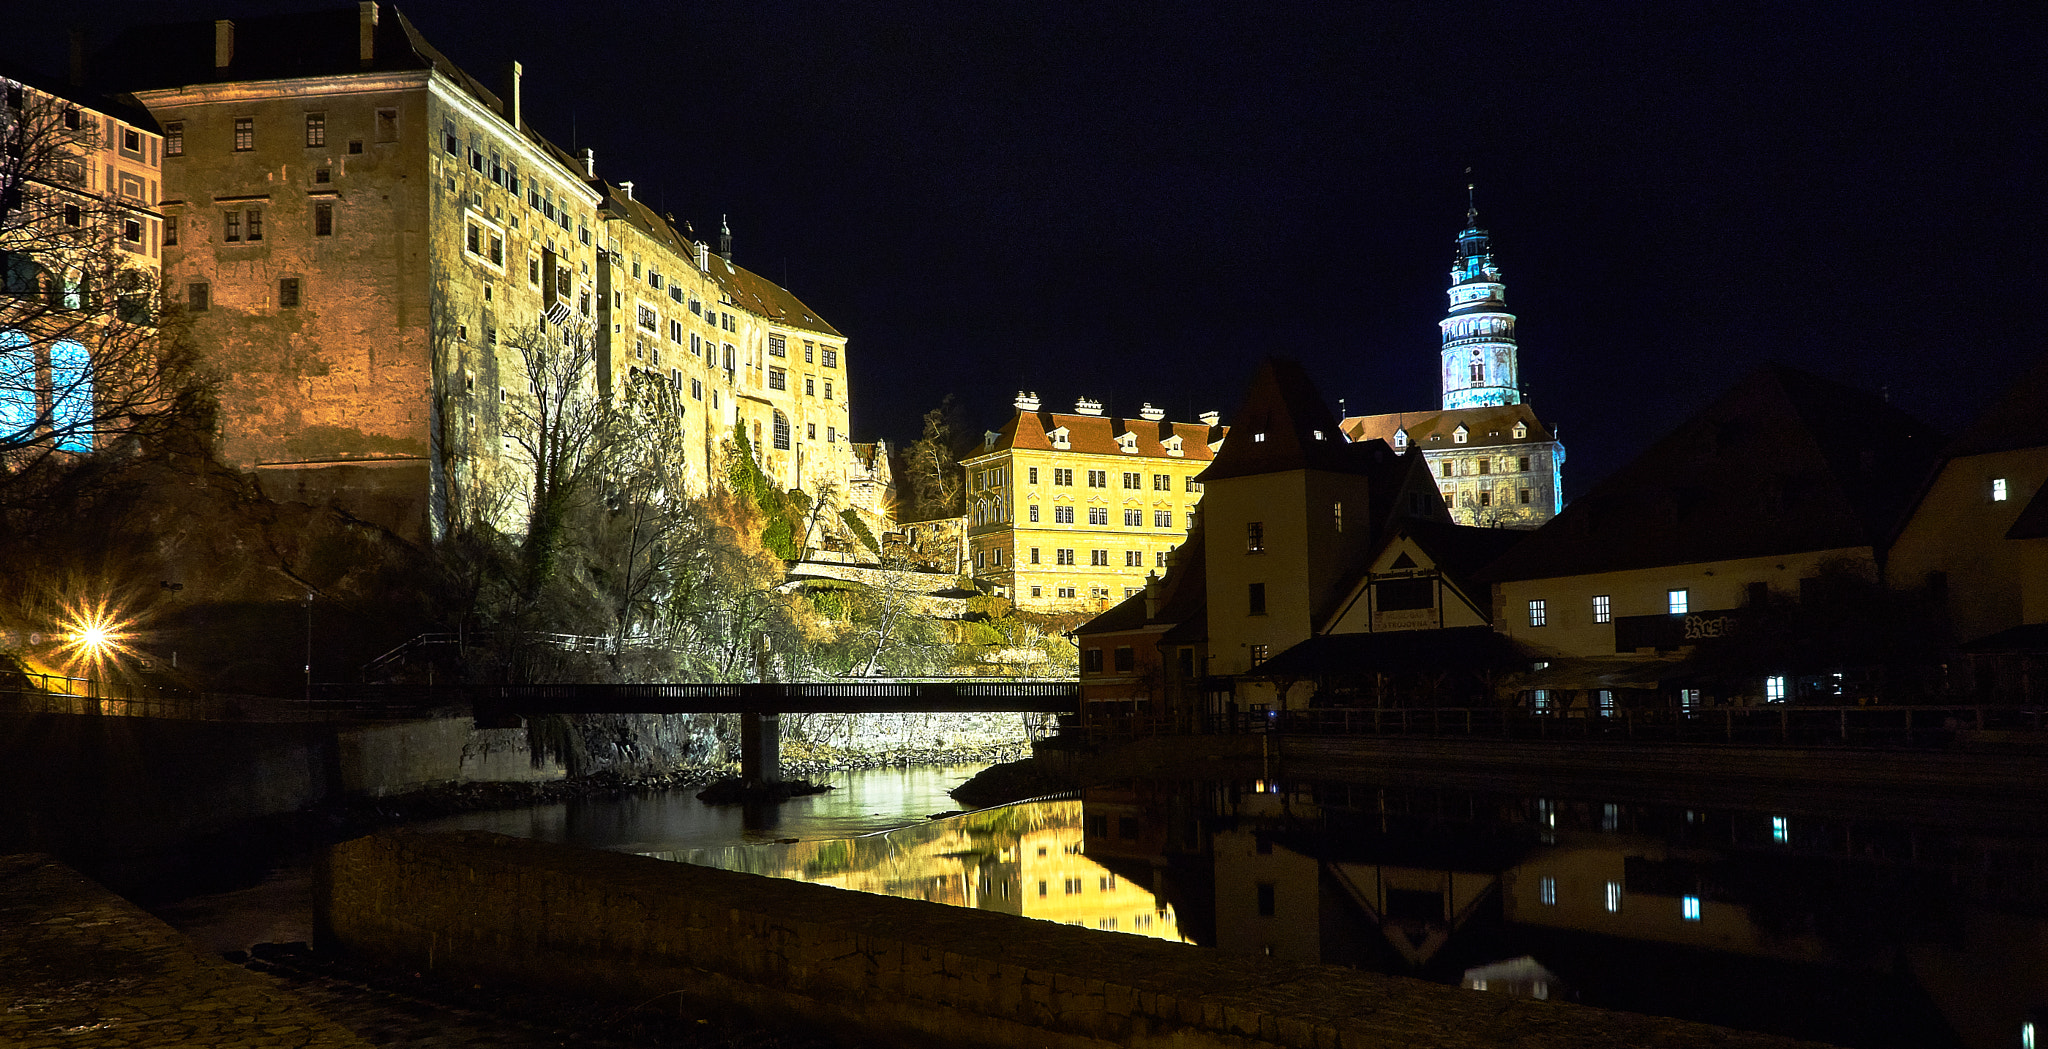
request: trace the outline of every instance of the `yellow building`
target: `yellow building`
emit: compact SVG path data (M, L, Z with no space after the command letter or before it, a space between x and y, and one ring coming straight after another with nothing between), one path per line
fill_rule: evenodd
M1193 423L1166 421L1163 411L1146 404L1136 419L1105 415L1099 402L1082 398L1073 414L1041 412L1038 396L1019 394L1014 418L999 431L987 431L978 449L961 460L966 470L967 570L1029 611L1101 610L1143 589L1148 574L1163 573L1169 554L1187 538L1203 495L1196 476L1208 466L1228 432L1214 412Z

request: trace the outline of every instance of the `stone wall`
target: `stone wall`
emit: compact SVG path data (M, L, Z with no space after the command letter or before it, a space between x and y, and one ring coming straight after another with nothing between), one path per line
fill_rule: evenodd
M1722 1049L1810 1044L1562 1003L1511 998L1329 966L1250 959L1134 936L1118 936L999 914L486 834L432 834L398 831L358 839L332 849L320 873L316 907L325 944L441 974L585 993L629 1005L674 998L740 1009L769 1022L795 1022L879 1038L1007 1047L1312 1047L1331 1049L1383 1045L1575 1047L1716 1045Z
M1022 745L1029 741L1025 714L1014 712L964 713L787 714L780 718L784 742L801 742L873 754L910 750L968 750L993 746Z

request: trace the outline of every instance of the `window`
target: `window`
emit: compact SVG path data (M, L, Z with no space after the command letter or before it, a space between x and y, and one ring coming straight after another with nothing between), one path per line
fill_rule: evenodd
M1074 524L1074 509L1070 506L1056 506L1054 510L1055 524Z
M165 219L163 227L163 245L167 247L178 245L178 219L174 216L170 216Z
M194 312L200 312L208 310L210 306L210 286L206 283L189 283L187 287L187 309Z
M326 121L324 113L307 113L305 119L305 146L310 147L325 147Z
M838 350L832 347L826 346L821 349L821 359L820 363L825 367L836 367L838 360Z
M648 332L657 332L659 328L659 320L657 311L651 307L644 304L636 304L636 322L641 329Z
M1546 601L1542 599L1531 599L1528 603L1529 626L1534 627L1541 627L1546 625L1547 619Z
M1470 380L1475 383L1482 382L1484 378L1484 367L1482 363L1474 363L1470 365Z
M1251 644L1249 648L1251 665L1255 667L1263 664L1268 659L1269 649L1268 644Z
M1466 428L1461 425L1453 434L1455 444L1463 444L1467 443L1469 434Z
M1701 908L1702 902L1700 897L1691 895L1681 897L1681 912L1683 920L1692 921L1701 921Z
M1544 876L1539 879L1539 898L1542 905L1549 906L1556 906L1556 878L1548 876Z
M779 450L789 450L791 446L791 431L788 417L780 411L775 411L773 420L774 428L773 435L774 447Z
M1453 463L1446 461L1441 464L1441 476L1447 478L1453 476Z
M1594 595L1593 600L1593 619L1596 624L1602 624L1612 622L1610 595Z
M143 237L143 226L139 220L131 219L122 219L122 238L129 245L140 245Z
M1341 534L1343 530L1343 506L1341 502L1333 502L1333 523L1334 531Z
M236 117L233 122L233 151L249 151L253 149L253 117Z
M1487 489L1483 489L1478 492L1478 502L1481 507L1487 507L1491 505L1491 490Z
M815 382L814 377L806 376L804 381L805 393L808 396L815 396Z
M767 339L768 351L771 356L787 358L786 336L781 334L770 334Z
M1621 882L1610 881L1605 884L1605 907L1608 913L1618 913L1622 910L1623 894L1623 887Z
M376 111L375 139L380 142L397 142L399 137L399 117L398 110L394 108L381 108ZM351 141L351 153L360 153L360 144L356 141Z
M1191 532L1195 527L1196 521L1196 516L1195 512L1191 511L1185 514L1186 522L1185 528Z
M314 207L314 232L316 236L332 236L334 229L334 206L330 203L316 203Z
M1029 523L1039 523L1040 519L1040 510L1038 504L1030 504L1027 509Z
M1162 568L1168 567L1168 553L1164 551L1160 551L1155 554L1155 567Z
M1782 676L1768 676L1765 680L1764 697L1766 702L1773 703L1782 703L1786 701L1786 678Z
M1248 614L1254 616L1261 616L1266 614L1266 596L1265 587L1262 582L1248 583Z
M975 555L975 568L980 569L986 567L986 551L977 551Z
M1142 551L1131 550L1126 552L1125 567L1143 567L1143 560Z
M1477 461L1477 472L1481 475L1489 475L1491 471L1492 460L1488 459L1482 459Z
M769 388L775 390L785 390L787 385L786 372L780 368L770 367L768 380Z
M1082 673L1101 673L1103 668L1102 650L1098 648L1087 648L1082 651Z
M1171 475L1167 474L1152 474L1153 490L1168 492L1172 491L1171 479Z
M1521 472L1528 472L1530 469L1530 458L1525 456L1519 457L1517 469Z
M1172 528L1172 512L1168 510L1156 510L1153 514L1153 526L1159 528Z
M240 242L242 238L241 231L241 213L237 211L228 211L223 214L223 241L231 243Z
M1527 488L1523 488L1519 490L1519 503L1523 505L1527 505L1531 503L1531 490Z
M261 209L249 209L246 213L246 240L250 242L262 241L263 237L263 215Z
M1107 507L1089 507L1088 512L1088 520L1090 525L1105 525L1109 524L1108 511Z
M1124 526L1129 527L1143 527L1144 511L1137 509L1125 509L1124 514Z
M1107 488L1107 470L1087 470L1087 480L1089 488Z
M1056 564L1066 566L1070 566L1074 564L1074 551L1070 548L1061 548L1056 550Z
M692 398L701 401L703 392L702 381L698 379L692 379L691 384Z
M1028 483L1032 485L1038 484L1038 467L1028 467L1027 474Z
M1549 698L1549 689L1537 689L1531 691L1531 704L1532 710L1539 713L1548 711L1550 707Z
M1264 549L1262 522L1253 521L1247 523L1247 553L1261 553Z
M1124 472L1122 476L1123 488L1127 490L1136 490L1142 488L1143 475L1135 472Z
M323 166L314 170L314 180L316 184L331 184L332 178L332 171L330 167Z
M1685 589L1672 589L1667 591L1667 612L1674 615L1685 614L1689 611L1689 591Z
M1053 468L1053 485L1058 486L1073 486L1073 470L1069 468Z
M1203 490L1203 484L1190 477L1185 478L1185 492L1190 493L1201 493Z
M165 125L165 152L167 156L183 156L183 122L174 122Z
M1040 549L1032 546L1029 550L1029 563L1034 564L1040 564ZM1034 591L1034 597L1038 595Z
M2008 496L2007 480L2003 478L1993 478L1991 482L1990 498L1994 502L2002 502L2007 500Z
M1774 842L1782 844L1789 842L1789 829L1787 817L1773 816L1771 820L1772 824L1772 838Z
M297 308L300 304L300 278L280 278L278 286L278 304L280 308Z
M1091 550L1091 567L1109 567L1109 552L1105 550Z

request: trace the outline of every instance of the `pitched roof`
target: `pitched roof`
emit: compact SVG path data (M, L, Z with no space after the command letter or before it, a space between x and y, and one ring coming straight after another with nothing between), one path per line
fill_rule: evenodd
M1064 427L1068 432L1069 450L1078 453L1133 457L1176 458L1191 461L1210 461L1215 455L1210 445L1222 443L1230 428L1199 423L1143 420L1111 415L1067 414L1019 410L999 431L993 443L982 441L961 458L965 461L1011 449L1055 450L1049 434ZM1116 438L1127 432L1136 437L1134 452L1124 453ZM1181 455L1170 457L1164 442L1175 436L1181 437Z
M1404 535L1410 538L1427 554L1438 570L1459 583L1466 592L1480 598L1485 596L1486 588L1470 586L1478 573L1534 533L1523 529L1475 527L1437 521L1409 519L1396 526L1390 533L1389 542Z
M1132 631L1148 626L1165 627L1170 631L1192 619L1199 621L1205 633L1206 576L1200 527L1175 551L1174 560L1164 577L1151 584L1160 607L1155 615L1147 616L1147 593L1143 591L1128 598L1078 627L1074 632L1077 636Z
M1481 574L1487 579L1512 580L1866 546L1882 548L1935 462L1941 439L1933 430L1869 393L1783 366L1769 365L1754 372L1575 502Z
M2043 410L2044 401L2048 401L2048 355L2044 355L1956 438L1946 451L1949 458L2048 445L2048 411Z
M1349 444L1339 430L1338 421L1300 364L1287 358L1269 357L1262 362L1247 389L1244 402L1232 420L1239 439L1227 443L1200 479L1206 483L1235 477L1307 469L1361 473L1371 466L1364 445Z
M1550 442L1556 437L1526 402L1512 405L1463 408L1352 417L1341 420L1341 429L1355 441L1381 439L1393 444L1396 431L1405 431L1412 445L1431 451L1454 447L1479 447ZM1456 445L1454 435L1460 425L1466 426L1469 436L1465 445ZM1512 435L1517 422L1526 425L1526 436L1519 440Z

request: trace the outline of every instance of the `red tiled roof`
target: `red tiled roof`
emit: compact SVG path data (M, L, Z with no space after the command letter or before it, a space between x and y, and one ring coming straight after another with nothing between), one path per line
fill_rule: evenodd
M1344 418L1340 426L1355 441L1382 439L1393 445L1396 431L1406 431L1412 444L1431 451L1456 447L1491 446L1548 442L1555 439L1550 429L1540 421L1529 404L1450 409ZM1455 445L1453 434L1461 424L1467 428L1468 440L1464 446ZM1527 425L1527 436L1518 441L1511 435L1517 421ZM1433 435L1441 438L1432 442Z
M1202 463L1214 459L1211 443L1221 444L1230 428L1205 424L1131 419L1109 415L1101 416L1018 411L999 433L994 443L981 445L963 457L964 461L1012 449L1061 450L1084 454L1182 459ZM1068 449L1055 449L1048 434L1063 427L1068 431ZM1136 435L1134 452L1124 453L1116 438L1127 432ZM1181 437L1182 455L1170 457L1163 442L1175 436Z

